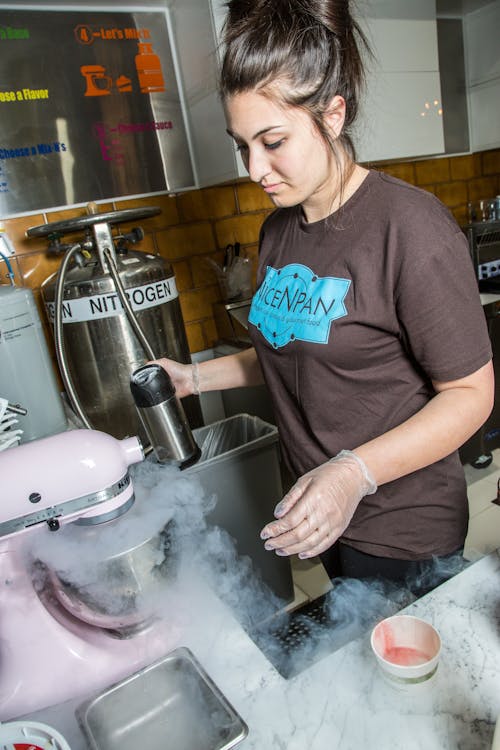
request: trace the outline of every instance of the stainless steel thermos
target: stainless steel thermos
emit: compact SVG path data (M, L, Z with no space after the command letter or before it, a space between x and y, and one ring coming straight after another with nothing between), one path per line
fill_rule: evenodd
M130 384L132 395L141 420L156 457L160 463L173 463L183 469L193 464L199 459L201 452L194 439L182 405L176 395L175 387L166 371L158 364L147 364L132 372Z

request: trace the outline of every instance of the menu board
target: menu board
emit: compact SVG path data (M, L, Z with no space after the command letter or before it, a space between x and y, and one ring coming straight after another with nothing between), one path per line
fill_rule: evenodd
M0 9L0 218L15 214L103 199L176 190L195 186L186 122L176 73L167 12L78 11L74 10L48 11Z

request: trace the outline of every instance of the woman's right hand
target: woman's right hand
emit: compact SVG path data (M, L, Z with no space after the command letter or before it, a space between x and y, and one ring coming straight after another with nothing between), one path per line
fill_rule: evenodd
M195 381L196 377L195 368L197 368L197 364L184 364L168 358L160 358L151 362L160 365L169 375L176 390L176 394L179 399L199 392Z
M254 348L248 348L236 353L203 361L199 364L184 364L168 358L160 358L152 361L156 364L160 365L170 376L179 398L193 394L198 395L202 392L235 388L251 385L258 385L264 382L256 353Z

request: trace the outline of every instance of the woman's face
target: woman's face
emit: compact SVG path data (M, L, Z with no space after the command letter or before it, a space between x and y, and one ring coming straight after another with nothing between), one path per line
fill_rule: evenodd
M315 126L310 116L300 108L282 106L258 92L248 91L230 97L226 103L226 115L229 133L235 141L251 180L260 184L277 207L288 207L301 204L308 221L318 221L331 213L333 200L338 188L338 174L332 152Z

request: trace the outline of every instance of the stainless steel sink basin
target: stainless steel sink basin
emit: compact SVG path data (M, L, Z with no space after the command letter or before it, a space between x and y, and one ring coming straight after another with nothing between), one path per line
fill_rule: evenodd
M77 717L92 750L136 750L141 747L150 750L229 750L241 742L248 734L248 728L188 648L178 648L159 661L116 684L78 708Z

